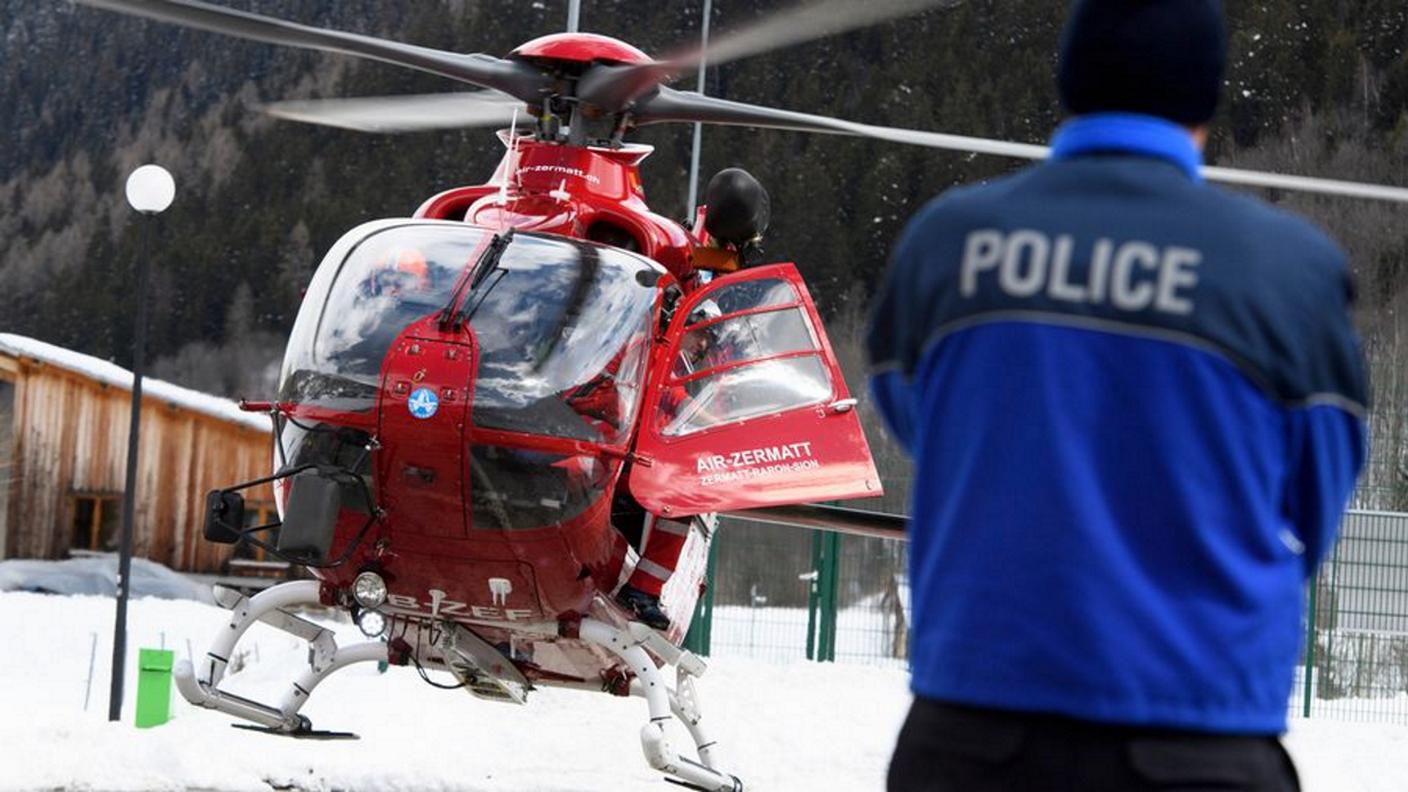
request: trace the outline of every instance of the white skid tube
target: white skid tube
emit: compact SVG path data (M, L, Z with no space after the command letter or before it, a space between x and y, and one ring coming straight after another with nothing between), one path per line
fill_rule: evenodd
M285 607L320 604L320 581L293 581L276 585L250 598L217 591L217 598L231 609L231 621L217 636L201 665L202 675L198 680L190 660L179 661L174 668L176 684L183 697L195 705L215 710L277 730L292 733L307 731L310 726L307 718L297 714L315 687L330 674L353 663L387 660L387 645L379 641L369 641L339 648L330 631L282 611ZM263 621L308 641L310 646L308 666L294 682L277 708L218 689L234 649L244 633L257 621Z
M580 637L611 652L626 662L635 678L631 684L631 693L646 699L650 719L640 732L643 751L651 767L707 792L742 792L743 786L739 779L718 769L714 745L703 731L693 677L703 673L704 663L697 657L674 646L644 625L631 624L629 630L622 630L595 619L587 618L580 623ZM682 757L671 745L664 731L664 723L677 716L688 730L696 746L699 762ZM672 691L665 685L665 678L645 648L649 647L678 669L676 690Z

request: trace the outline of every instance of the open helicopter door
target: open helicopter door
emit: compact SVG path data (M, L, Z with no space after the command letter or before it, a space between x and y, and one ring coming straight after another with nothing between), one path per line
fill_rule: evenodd
M628 486L637 500L651 512L674 516L880 495L882 491L873 461L842 374L805 285L793 264L775 264L721 277L688 297L677 310L664 340L664 357L656 359L645 407L646 421L637 440Z

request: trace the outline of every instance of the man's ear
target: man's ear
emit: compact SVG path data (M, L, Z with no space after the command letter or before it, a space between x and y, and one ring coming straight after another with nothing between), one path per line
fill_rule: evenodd
M1200 152L1204 150L1208 139L1209 131L1208 125L1204 124L1186 128L1192 138L1195 145Z

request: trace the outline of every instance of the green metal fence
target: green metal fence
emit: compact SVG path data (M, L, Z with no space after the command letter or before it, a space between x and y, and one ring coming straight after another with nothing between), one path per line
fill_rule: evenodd
M709 588L689 638L692 649L720 656L744 656L779 662L811 659L907 668L909 629L905 542L788 529L727 519L714 545ZM1408 514L1357 510L1347 513L1336 548L1309 589L1305 646L1290 707L1294 715L1408 723Z
M1298 672L1297 702L1292 706L1297 715L1408 723L1408 514L1357 510L1347 513L1335 550L1322 566L1309 591L1304 660Z
M709 653L722 656L742 656L783 663L807 658L809 601L814 583L812 552L813 534L807 531L782 529L735 520L724 520L711 552L715 570L703 599L711 601L712 613L707 625L693 624L690 639L702 628L710 633Z
M721 656L743 656L779 662L806 659L907 667L908 645L908 591L905 570L907 545L902 542L799 530L730 519L725 521L713 548L714 569L686 644L693 649Z

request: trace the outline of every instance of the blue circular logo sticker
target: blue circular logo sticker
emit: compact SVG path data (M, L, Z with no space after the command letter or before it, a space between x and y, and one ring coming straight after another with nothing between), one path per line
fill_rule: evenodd
M408 409L412 416L418 419L428 419L435 415L438 409L438 398L432 389L423 387L413 391L408 400Z

